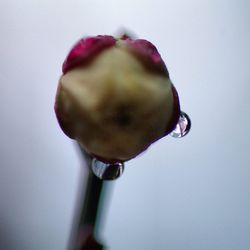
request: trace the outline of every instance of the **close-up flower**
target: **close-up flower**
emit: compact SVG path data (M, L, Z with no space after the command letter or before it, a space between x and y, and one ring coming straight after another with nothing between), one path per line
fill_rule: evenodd
M176 127L180 114L180 108L178 94L170 79L167 68L156 47L149 41L142 39L133 39L125 35L120 38L104 35L81 38L70 51L64 62L57 92L55 106L55 110L59 124L66 135L75 140L90 154L106 162L125 161L135 157L149 147L152 143L168 134Z
M7 250L181 250L237 250L250 249L249 191L250 187L250 144L246 132L250 127L250 81L249 60L250 55L249 10L249 1L216 1L120 0L48 1L13 0L0 2L1 17L0 62L1 97L0 102L0 160L0 249Z

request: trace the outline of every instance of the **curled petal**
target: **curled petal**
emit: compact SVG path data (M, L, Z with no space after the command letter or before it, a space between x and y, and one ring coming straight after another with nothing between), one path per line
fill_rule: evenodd
M142 39L138 39L134 40L128 38L123 39L125 40L130 50L145 63L145 65L149 68L165 74L169 77L169 74L167 68L158 51L154 45L150 42L146 40Z
M103 50L107 48L111 47L116 43L116 39L115 38L111 36L104 35L102 36L101 35L94 37L90 37L84 38L78 41L74 47L72 48L63 64L62 70L64 74L66 73L73 68L74 68L79 65L87 62L92 59L99 53Z

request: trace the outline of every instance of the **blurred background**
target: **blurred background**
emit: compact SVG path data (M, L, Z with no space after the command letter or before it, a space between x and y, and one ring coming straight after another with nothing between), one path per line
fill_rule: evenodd
M76 147L73 142L63 134L57 123L53 109L55 94L63 60L71 47L79 38L86 35L115 34L125 27L139 37L147 39L156 45L167 65L172 80L178 90L183 110L188 113L192 121L192 130L188 136L182 139L167 137L154 144L147 152L126 164L124 175L112 184L111 195L106 203L104 216L105 220L101 221L98 237L108 246L107 250L197 250L250 250L250 144L249 140L250 118L250 47L250 0L192 0L188 1L110 0L105 1L89 0L56 1L50 0L9 0L0 2L0 118L0 250L66 250L75 211L84 168Z

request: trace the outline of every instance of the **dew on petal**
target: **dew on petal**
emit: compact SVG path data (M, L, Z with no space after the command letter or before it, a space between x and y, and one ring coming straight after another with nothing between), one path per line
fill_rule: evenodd
M112 163L105 163L94 158L95 159L92 159L91 167L93 172L99 179L104 180L114 180L118 178L123 174L124 168L124 163L120 162Z
M178 123L177 124L173 131L170 134L171 136L175 138L181 138L188 134L191 128L191 121L189 117L185 112L181 111Z

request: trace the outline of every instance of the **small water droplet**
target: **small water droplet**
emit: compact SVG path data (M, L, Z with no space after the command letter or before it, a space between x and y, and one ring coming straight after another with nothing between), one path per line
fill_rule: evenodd
M177 138L181 138L188 134L189 130L190 132L191 125L191 121L189 117L185 112L181 111L180 115L179 120L175 128L170 134L172 137Z
M103 180L114 180L118 178L123 174L124 168L124 163L120 162L112 163L113 164L107 163L105 163L94 158L95 159L92 159L91 167L94 174L99 178Z

